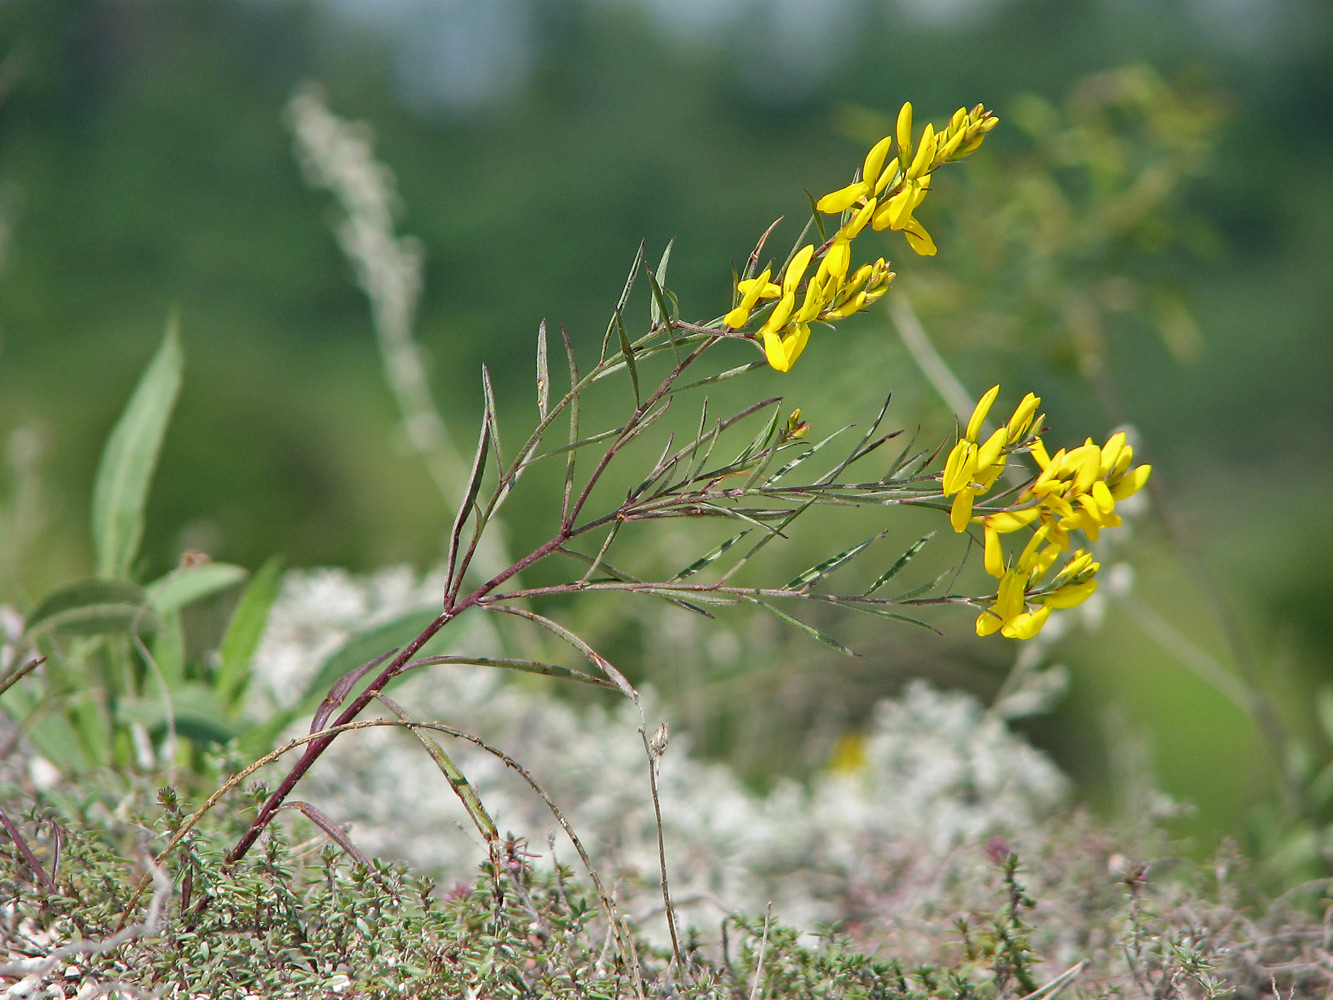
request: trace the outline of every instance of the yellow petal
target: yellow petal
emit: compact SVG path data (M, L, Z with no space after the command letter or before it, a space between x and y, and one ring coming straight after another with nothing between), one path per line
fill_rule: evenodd
M928 171L934 158L936 149L934 124L928 123L924 129L919 146L906 173L909 178L917 178Z
M792 332L783 338L782 349L786 352L788 368L795 363L805 348L810 336L810 326L805 323L798 323Z
M910 246L918 255L927 256L934 256L937 252L937 248L933 241L922 225L916 219L912 218L902 227L902 231Z
M1027 435L1028 431L1032 425L1032 421L1041 399L1029 391L1015 410L1006 426L1006 442L1011 445L1015 444Z
M905 102L900 109L896 125L896 132L899 149L899 158L903 163L907 163L911 154L912 140L912 107L910 102Z
M978 636L987 636L999 631L1004 623L1002 619L992 611L988 610L981 613L976 620L976 632Z
M985 527L984 564L986 572L998 578L1002 578L1005 571L1003 552L998 532L993 528L988 517Z
M1000 387L998 383L983 395L976 405L969 420L964 437L969 441L975 442L979 435L984 421L999 392Z
M1001 534L1011 533L1029 525L1039 516L1040 510L1037 506L1015 511L1004 511L990 515L986 519L986 525Z
M782 345L782 339L775 333L766 330L762 331L764 349L766 358L771 367L781 372L787 372L790 368L791 364L786 352Z
M870 186L862 181L858 181L843 188L825 195L817 202L817 207L820 212L827 214L838 214L849 208L870 192Z
M963 438L954 446L946 460L942 478L943 496L949 496L966 486L975 470L975 459L969 464L969 458L973 457L974 444Z
M883 170L875 184L873 192L875 196L879 195L894 181L898 174L900 169L900 161L899 157L894 157Z
M1034 612L1024 612L1005 624L1001 631L1004 636L1009 638L1025 640L1033 638L1041 629L1052 612L1050 607L1044 606Z
M876 185L880 172L892 143L893 137L889 136L880 140L868 153L864 162L862 174L862 180L872 188Z
M745 325L750 315L751 309L741 305L730 311L724 318L723 323L730 329L735 330Z
M1084 583L1067 585L1056 590L1042 599L1043 606L1058 609L1062 609L1074 607L1084 603L1096 590L1099 584L1095 579Z
M814 249L813 245L807 245L797 252L787 266L782 282L783 293L791 294L799 284L813 255Z
M964 488L958 492L951 507L950 522L956 533L960 533L965 530L970 519L975 492L970 488Z
M1114 499L1118 501L1123 500L1135 494L1148 480L1151 469L1151 465L1143 465L1134 469L1112 487L1111 492Z

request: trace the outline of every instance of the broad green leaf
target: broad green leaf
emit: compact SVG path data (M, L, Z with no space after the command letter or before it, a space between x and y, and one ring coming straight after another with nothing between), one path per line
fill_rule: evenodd
M144 527L144 512L149 488L169 419L181 385L184 357L179 341L176 318L172 318L158 351L143 374L127 406L112 431L101 456L92 498L92 533L97 555L97 575L106 578L127 578L139 547Z
M123 725L138 723L155 732L164 730L170 720L179 735L201 743L225 743L237 735L236 731L224 722L224 713L213 692L207 685L189 682L171 690L170 713L162 697L142 696L120 698L116 705L116 719Z
M133 628L143 632L155 628L159 620L146 606L147 596L143 588L124 580L89 579L59 589L46 597L28 619L26 635L30 639L42 634L87 635L126 634Z
M425 609L407 613L386 623L361 632L349 638L345 644L327 658L307 687L302 700L303 704L321 700L333 685L346 674L382 654L388 649L403 646L435 619L437 613L433 610Z
M243 592L219 645L217 670L214 676L214 687L221 702L233 713L240 707L240 697L244 690L250 673L251 662L260 642L272 608L278 596L282 576L281 561L273 557L256 572Z
M864 595L869 596L892 579L928 542L938 531L931 531L910 546L899 557L866 591Z
M176 569L146 587L147 598L157 612L164 615L173 613L201 599L241 583L247 575L246 570L238 566L222 563L205 562L191 567Z

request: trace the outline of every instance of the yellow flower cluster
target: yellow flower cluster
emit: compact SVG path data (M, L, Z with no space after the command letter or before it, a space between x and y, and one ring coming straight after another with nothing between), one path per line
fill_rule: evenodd
M868 152L858 181L822 197L816 207L825 214L837 214L856 208L842 229L853 228L857 233L868 222L877 232L886 229L903 232L913 250L922 255L935 255L936 246L914 214L929 190L933 172L944 164L962 159L979 147L988 132L998 124L999 119L979 105L970 110L959 108L944 129L937 133L929 122L914 146L912 136L912 107L909 101L902 106L897 121L896 136L899 154L885 164L895 136L886 136Z
M767 268L757 277L740 281L736 286L742 300L723 319L729 329L738 329L748 321L751 312L764 300L777 299L777 303L758 332L768 363L778 371L787 372L808 343L811 322L839 320L860 311L883 295L894 276L883 259L862 266L849 277L850 257L849 239L836 239L821 249L822 256L814 274L806 284L801 303L797 305L798 289L816 252L814 245L806 245L792 257L783 270L779 283L770 282L771 270Z
M999 392L998 384L985 394L974 409L964 433L947 458L942 478L943 495L954 497L949 520L959 533L970 523L980 523L985 530L984 563L987 572L999 580L995 602L978 617L976 627L980 636L999 632L1010 638L1028 639L1037 634L1053 610L1081 605L1096 589L1099 564L1082 548L1072 551L1065 565L1047 585L1041 582L1062 552L1070 552L1072 532L1078 531L1094 542L1102 529L1122 524L1114 505L1137 492L1149 478L1151 466L1132 467L1133 451L1120 432L1099 447L1089 438L1083 446L1050 454L1032 428L1041 424L1042 417L1036 415L1041 399L1028 392L1006 424L981 441L982 425ZM1008 455L1022 450L1032 455L1041 472L1019 492L1014 507L973 518L973 501L990 490L1007 464ZM1017 558L1006 562L1001 536L1032 526L1033 534Z
M961 108L939 134L928 123L915 147L912 142L912 110L909 102L899 112L897 134L899 156L884 164L895 137L886 137L874 146L865 159L859 181L823 197L816 207L827 214L848 213L835 235L818 248L810 244L796 252L775 280L770 269L737 283L738 304L723 318L724 326L733 331L745 326L752 312L770 300L777 300L757 335L771 368L788 372L809 341L811 322L841 320L871 305L884 294L895 275L882 257L851 272L851 242L868 224L878 231L887 228L903 231L918 254L935 254L934 243L912 214L929 189L931 173L942 164L958 160L975 150L998 120L979 105L970 112ZM800 287L815 257L820 261L801 294Z

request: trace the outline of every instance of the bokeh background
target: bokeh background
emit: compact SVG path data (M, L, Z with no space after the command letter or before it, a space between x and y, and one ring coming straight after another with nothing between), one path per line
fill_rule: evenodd
M367 305L332 234L333 200L304 182L283 112L299 85L317 80L335 114L367 123L400 194L399 231L421 241L424 287L415 333L431 359L431 388L456 439L470 442L480 415L479 365L489 365L511 433L532 419L532 340L542 319L593 352L641 239L653 260L675 238L669 282L687 319L708 320L729 306L731 268L778 215L785 248L809 211L805 195L839 187L906 99L922 122L983 101L1003 122L978 155L942 179L920 215L942 249L928 260L885 236L900 292L973 399L998 380L1011 401L1036 389L1063 444L1132 424L1158 490L1120 555L1133 567L1133 588L1107 603L1101 628L1075 628L1045 655L1069 669L1069 691L1022 725L1106 812L1142 809L1148 783L1196 807L1173 822L1203 852L1224 836L1316 864L1327 810L1318 792L1333 729L1333 522L1333 9L1321 0L463 0L124 0L3 0L0 4L0 433L5 443L2 599L24 606L91 569L87 506L99 449L173 310L178 310L188 360L185 386L153 489L143 574L160 575L191 548L253 568L275 553L294 566L436 565L450 515L407 445L382 376ZM759 783L823 763L874 698L919 675L994 697L1015 661L1012 646L974 639L968 614L934 615L945 639L915 629L828 622L867 654L848 662L805 640L734 622L690 665L669 654L676 626L603 609L570 613L678 705L685 732ZM746 383L751 396L782 394L821 429L868 418L891 390L890 423L942 441L954 421L884 310L817 340L791 375L765 372ZM1262 690L1283 735L1276 746L1232 699L1221 672ZM515 499L507 518L512 546L541 541L542 502ZM814 539L784 556L798 569L819 553ZM900 551L922 528L905 518ZM1293 814L1284 788L1304 788Z

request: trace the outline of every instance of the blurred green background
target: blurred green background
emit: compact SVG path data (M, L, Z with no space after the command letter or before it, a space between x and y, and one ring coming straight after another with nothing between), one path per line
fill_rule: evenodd
M704 321L729 307L731 268L777 215L788 218L774 245L789 246L815 195L842 185L904 99L914 101L919 123L983 101L1003 123L967 166L948 170L920 214L941 251L918 259L894 233L877 238L901 275L897 286L973 398L999 380L1011 405L1029 387L1045 397L1052 440L1069 444L1131 422L1159 492L1126 551L1137 581L1098 631L1075 630L1051 655L1072 670L1069 694L1026 726L1103 809L1136 808L1122 762L1138 746L1164 790L1198 807L1178 828L1206 850L1224 833L1271 852L1294 837L1320 838L1325 814L1310 806L1300 827L1265 825L1286 781L1254 723L1194 669L1240 670L1271 697L1297 783L1310 780L1331 755L1317 706L1333 675L1333 390L1333 12L1323 0L826 0L367 0L207 2L6 0L0 4L0 435L5 443L3 599L24 606L89 570L88 501L98 450L175 307L179 309L189 367L150 503L145 576L165 572L190 547L254 568L277 552L291 565L435 565L450 516L406 444L382 378L367 306L331 233L332 199L304 184L283 110L300 83L319 81L335 114L368 123L402 198L399 231L420 239L426 267L416 336L432 358L432 389L458 441L470 442L480 415L479 365L489 364L512 434L532 418L532 339L542 318L593 352L641 238L652 260L675 237L670 283L687 318ZM866 657L848 664L796 635L743 665L746 683L661 666L669 657L623 621L589 619L629 666L680 699L695 743L733 757L756 782L804 763L770 752L797 725L854 726L870 700L920 673L993 696L1012 662L1013 647L972 638L969 614L932 618L947 635L847 625ZM750 398L781 393L820 429L867 418L891 390L890 422L942 440L953 419L880 312L816 341L790 376L766 372L746 383ZM543 507L508 511L512 545L540 541Z

